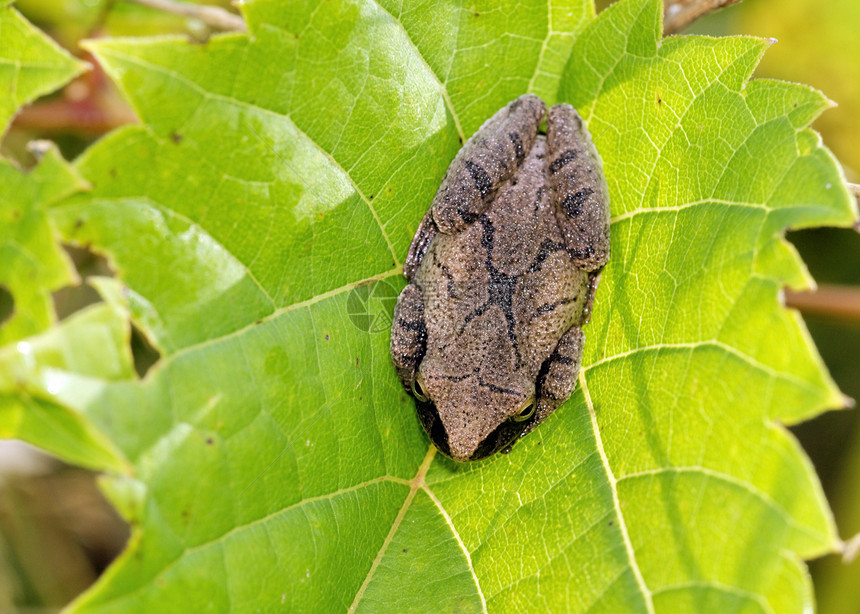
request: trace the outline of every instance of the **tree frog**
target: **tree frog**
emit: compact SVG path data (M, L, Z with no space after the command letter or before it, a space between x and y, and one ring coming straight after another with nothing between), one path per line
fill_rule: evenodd
M419 420L435 447L455 461L479 460L503 449L506 453L519 438L533 430L571 395L579 371L584 340L582 327L588 320L600 272L610 255L608 191L600 159L582 119L570 104L558 104L549 109L537 95L523 95L500 110L469 139L453 160L429 209L417 229L403 268L408 284L400 294L394 312L390 350L399 378L416 399ZM546 116L546 135L538 133Z

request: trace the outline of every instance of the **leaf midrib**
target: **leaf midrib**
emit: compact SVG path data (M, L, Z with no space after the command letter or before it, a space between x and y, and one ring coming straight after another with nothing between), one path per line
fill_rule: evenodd
M585 377L585 371L581 370L578 378L586 403L595 439L595 443L604 469L611 492L614 508L630 566L639 589L642 594L648 614L655 614L652 594L646 583L637 562L635 553L621 508L617 488L617 481L610 466L608 458L604 449L595 411Z

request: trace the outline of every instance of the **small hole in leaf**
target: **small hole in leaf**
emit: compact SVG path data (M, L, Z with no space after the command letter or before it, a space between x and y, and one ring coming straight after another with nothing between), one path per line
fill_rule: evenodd
M157 349L152 345L144 334L132 323L131 332L131 349L136 371L139 377L143 378L152 367L157 363L161 356Z
M71 259L80 276L85 279L92 276L111 277L115 277L115 272L111 267L106 257L94 251L88 247L64 244L63 247ZM83 227L83 220L77 220L75 227L78 228Z
M14 302L14 298L10 291L4 286L0 284L0 327L13 316L15 307Z
M59 320L64 320L76 312L92 304L100 302L101 298L97 291L92 287L86 284L62 287L52 294L56 314Z
M87 283L64 287L53 293L54 305L58 317L61 321L74 313L88 306L103 301L98 291ZM86 247L63 245L72 261L80 277L84 280L94 276L105 277L116 277L115 273L108 262L107 258ZM162 356L149 341L145 334L132 323L130 345L136 372L142 378Z
M59 289L52 294L55 311L59 320L63 320L72 314L90 305L102 301L99 293L92 287L85 283L72 286L67 286ZM75 267L80 277L84 280L92 276L113 277L115 275L106 258L86 248L65 245L63 246Z

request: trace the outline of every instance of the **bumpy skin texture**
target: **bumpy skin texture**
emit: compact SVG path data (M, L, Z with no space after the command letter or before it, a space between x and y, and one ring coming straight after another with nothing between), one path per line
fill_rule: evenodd
M580 327L587 322L600 270L609 257L609 211L607 191L600 160L579 115L570 105L558 104L549 111L546 137L537 133L547 108L537 96L525 95L510 103L485 123L456 156L411 245L403 271L410 282L399 297L394 316L391 346L392 359L406 390L415 391L419 418L435 446L457 461L478 460L500 450L508 451L517 439L531 431L571 395L579 369L584 337ZM536 408L527 419L519 419L528 409L533 398Z

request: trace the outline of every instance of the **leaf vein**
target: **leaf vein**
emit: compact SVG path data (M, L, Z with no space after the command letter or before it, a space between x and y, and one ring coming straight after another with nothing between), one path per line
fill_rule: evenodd
M416 55L421 61L436 81L438 85L445 104L451 114L457 132L463 143L465 143L466 139L458 116L448 93L447 88L440 76L435 73L414 42L410 34L406 29L400 20L391 13L379 2L375 0L373 1L379 9L390 17L395 24L400 28L409 44L415 52Z
M261 319L229 333L218 337L210 338L195 344L184 347L157 364L160 365L181 356L221 342L227 339L241 336L259 325L273 320L287 313L301 309L308 308L323 301L341 294L348 292L358 286L379 281L401 274L403 270L399 267L381 273L355 282L351 282L345 285L314 296L309 299L290 304L278 309ZM147 376L148 378L152 372L159 369L151 369Z
M646 584L644 578L636 560L635 553L621 508L617 488L617 481L610 466L606 453L604 449L596 415L587 384L584 371L580 371L579 380L585 399L591 421L597 448L606 473L612 496L615 513L619 523L619 527L627 554L630 566L643 597L648 614L655 614L651 593Z
M182 553L156 573L149 583L144 583L133 590L124 594L115 596L106 602L126 600L152 586L160 576L161 577L179 564L188 555L220 542L230 536L243 530L263 524L272 519L289 512L300 511L306 515L305 508L308 504L330 500L335 497L357 491L375 484L386 482L393 482L409 486L410 482L398 477L386 475L315 497L308 497L288 506L244 524L238 525L215 537L190 547L184 549ZM172 532L176 539L180 540L179 536ZM312 520L306 516L308 523Z
M780 515L787 525L800 532L817 540L821 539L821 535L812 531L807 527L800 524L780 505L754 484L741 479L736 476L702 466L685 466L683 467L659 467L635 472L619 477L617 482L655 476L670 473L682 474L687 473L698 473L712 479L736 486L744 490Z
M606 363L626 358L643 352L657 352L664 350L686 349L691 350L710 347L722 350L737 357L744 362L776 379L782 379L812 392L818 392L816 387L791 373L781 372L757 360L751 356L732 346L717 340L703 340L698 342L674 343L663 343L639 347L604 358L583 367L583 373Z
M482 613L487 614L487 607L486 600L472 563L471 556L453 522L450 516L437 497L427 485L424 483L422 487L439 510L443 518L450 529L454 538L458 544L466 559L469 571L471 575L482 605Z
M386 551L404 518L419 488L424 487L424 477L435 455L435 448L431 445L414 478L408 482L410 490L379 550L364 580L348 610L351 613L355 611L383 558Z
M205 98L221 101L234 106L274 116L288 122L296 132L299 137L303 138L308 142L330 162L347 180L368 208L378 227L386 243L395 263L400 263L396 251L377 212L369 199L363 192L353 178L331 153L322 148L316 141L298 127L289 115L280 114L275 111L220 94L209 91L177 72L118 51L113 51L117 56L132 64L136 64L151 71L165 75L187 86L200 94Z

